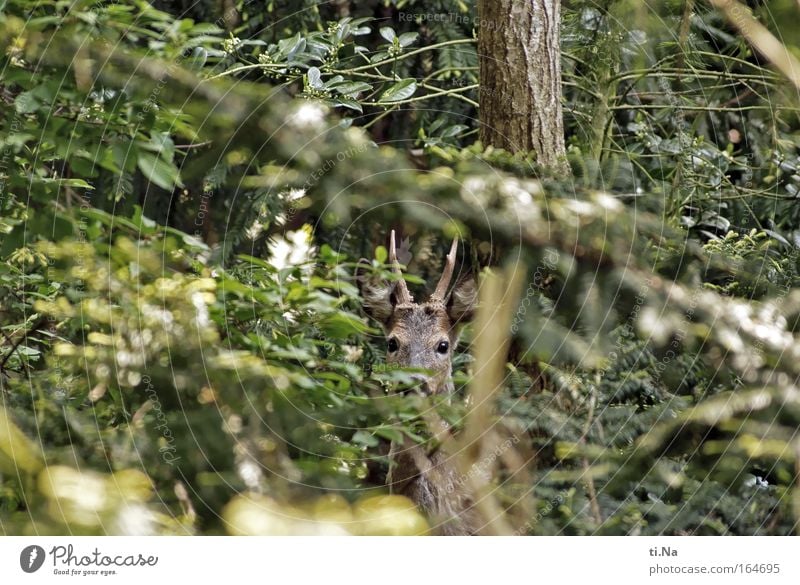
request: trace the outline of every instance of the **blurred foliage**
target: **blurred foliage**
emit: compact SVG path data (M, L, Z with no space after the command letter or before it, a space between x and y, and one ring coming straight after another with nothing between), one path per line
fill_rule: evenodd
M552 178L530 159L471 142L478 125L473 1L305 2L275 2L126 3L7 0L0 15L0 214L0 525L4 534L419 534L428 522L406 499L386 494L387 446L393 440L430 441L424 413L432 408L458 429L468 405L393 392L410 373L385 367L382 335L362 313L352 271L361 256L388 279L384 239L391 224L410 236L409 283L419 291L439 269L445 242L457 231L470 239L462 272L514 261L529 282L512 320L513 350L496 408L497 423L517 439L497 471L492 496L514 517L519 534L790 534L800 519L797 430L800 423L797 266L798 103L775 73L704 3L667 2L654 8L625 0L600 4L574 0L564 5L563 44L566 118L574 178ZM787 22L793 2L753 3L768 27ZM454 375L461 397L471 377L466 333Z

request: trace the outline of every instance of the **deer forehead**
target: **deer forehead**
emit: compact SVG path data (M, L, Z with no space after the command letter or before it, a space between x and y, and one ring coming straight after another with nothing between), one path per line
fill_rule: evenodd
M432 337L440 338L443 334L449 336L451 328L450 320L444 307L440 304L405 305L397 307L393 314L388 327L389 334L407 339L419 338L424 339Z

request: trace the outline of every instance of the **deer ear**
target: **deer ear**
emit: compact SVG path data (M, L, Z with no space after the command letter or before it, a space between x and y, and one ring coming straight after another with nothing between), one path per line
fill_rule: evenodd
M363 301L363 308L367 314L386 327L394 311L397 301L395 290L396 283L391 283L381 279L371 278L369 272L370 264L366 259L360 259L356 271L356 279Z
M460 280L454 287L449 296L446 304L448 316L453 324L470 321L477 305L478 297L477 283L471 275Z

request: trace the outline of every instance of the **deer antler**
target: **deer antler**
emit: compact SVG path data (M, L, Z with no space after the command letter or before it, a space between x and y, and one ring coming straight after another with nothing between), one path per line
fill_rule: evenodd
M408 289L397 260L395 233L392 229L390 237L390 243L389 258L391 265L392 263L394 273L399 277L395 290L397 302L399 304L413 303L413 300Z
M436 303L444 303L445 296L454 272L458 243L458 237L456 236L452 243L450 251L446 258L446 263L441 277L434 292L430 297L429 302Z

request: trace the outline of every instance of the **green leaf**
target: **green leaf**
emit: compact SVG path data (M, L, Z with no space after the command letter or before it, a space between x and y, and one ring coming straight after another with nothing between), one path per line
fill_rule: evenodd
M409 33L404 33L400 35L398 40L401 47L406 47L412 44L416 41L419 36L418 32L407 32Z
M41 103L31 91L20 93L15 100L15 109L18 114L28 114L36 111L41 107Z
M197 70L201 70L205 65L207 61L208 57L208 52L205 48L200 46L196 46L192 51L190 58L187 61L187 65L190 69Z
M383 93L379 101L381 102L390 103L404 100L410 98L415 92L417 88L415 80L411 79L404 79L394 85Z
M385 263L388 257L388 251L384 246L380 245L375 248L375 259L381 264Z
M185 246L191 249L208 251L210 247L202 241L191 235L166 225L163 229L165 233L172 234L180 238ZM156 226L155 222L144 217L144 221L151 223L148 225Z
M111 148L111 153L114 164L119 168L123 169L127 172L132 172L135 168L138 157L138 150L136 143L125 137L120 137L113 141Z
M348 336L365 332L368 328L360 318L352 314L343 312L338 312L328 316L319 322L320 329L328 336L332 338L342 339L346 339Z
M236 257L243 262L252 264L261 268L265 269L271 273L274 273L276 270L274 266L267 261L263 259L248 255L244 254L240 254Z
M343 84L344 78L340 75L336 75L331 78L322 85L323 89L333 89Z
M335 37L335 42L340 43L346 38L350 35L350 26L346 23L342 23L336 32Z
M351 97L355 97L355 94L362 92L368 91L372 88L368 83L362 82L349 82L337 86L333 89L339 93Z
M361 104L351 98L343 97L334 99L334 104L337 106L341 106L363 113L363 110Z
M145 151L143 151L138 154L137 166L149 181L166 190L171 190L176 186L182 186L179 176L179 171L175 165L167 162L155 155Z
M378 439L372 434L362 430L359 430L354 433L351 440L354 443L366 446L367 447L376 447L379 443Z
M12 148L17 153L27 142L38 139L38 137L32 134L20 132L9 133L0 140L0 147L8 146Z
M447 138L454 137L462 133L468 129L467 125L457 124L449 127L442 132L440 136L442 138Z
M90 189L94 189L94 187L83 179L73 178L68 179L59 179L59 183L65 186L83 188Z
M96 208L87 208L80 211L81 215L87 218L99 221L108 227L113 227L116 229L124 228L130 230L134 233L139 233L139 227L127 218L117 214L111 214L103 210Z
M94 160L93 160L87 156L79 155L70 157L69 162L70 167L73 173L87 177L98 177L98 171Z
M191 32L193 35L197 35L206 34L211 35L218 34L224 32L224 30L215 24L207 23L200 23L192 26Z
M296 40L292 43L290 48L287 54L286 60L290 62L299 54L305 49L307 41L298 33L295 38Z
M382 437L392 441L398 442L402 442L403 438L403 434L399 429L391 427L379 427L375 429L375 434Z
M395 31L390 27L382 27L379 32L382 37L389 42L393 43L396 37Z
M172 162L174 155L174 143L168 132L153 132L149 142L139 144L144 148L153 152L159 153L162 159L168 162Z
M134 212L132 218L131 217L132 222L138 226L141 233L149 235L155 233L157 228L156 222L143 215L142 211L142 207L138 205L134 205Z

